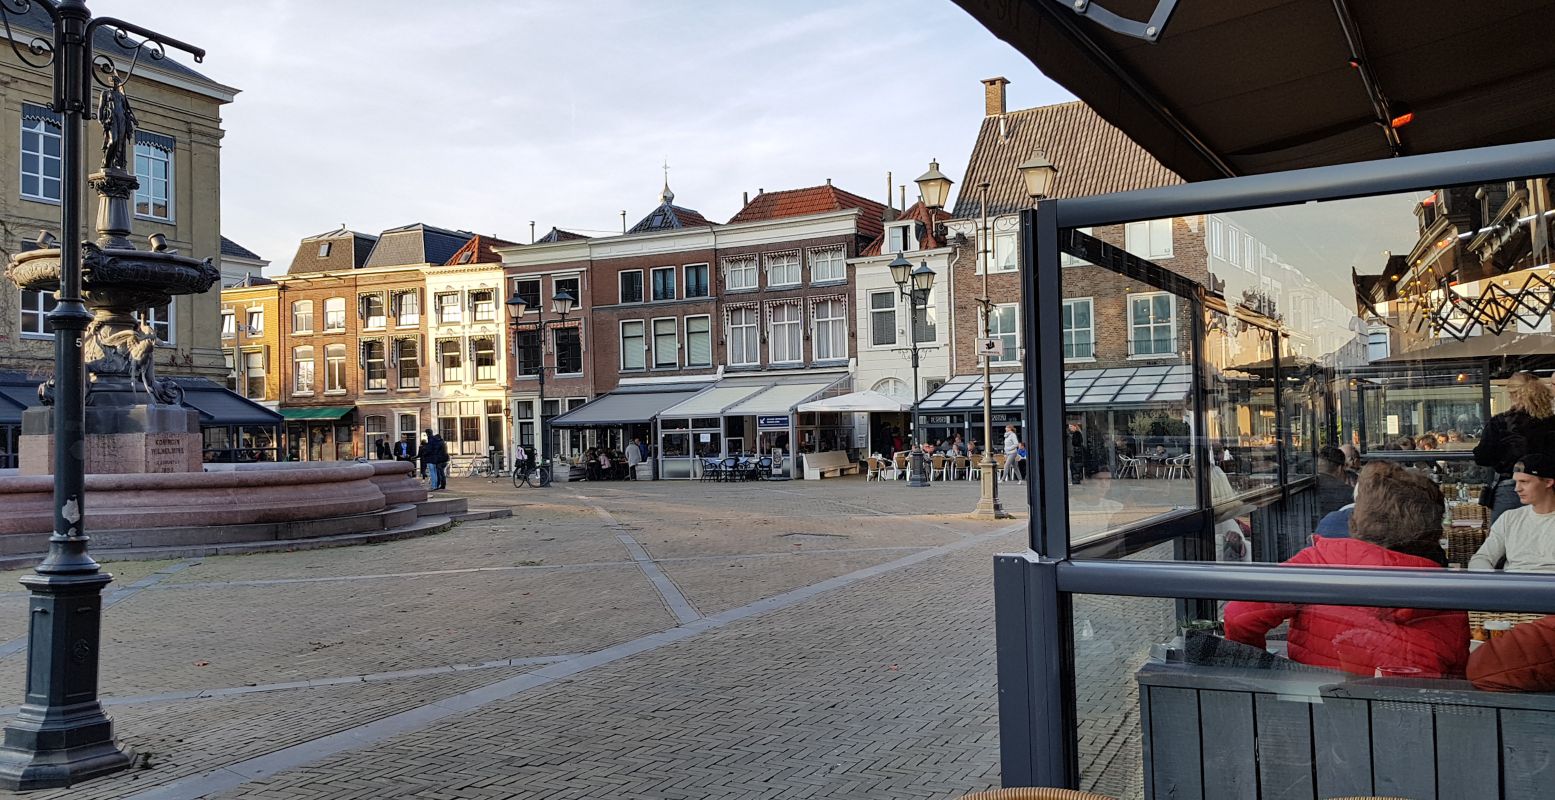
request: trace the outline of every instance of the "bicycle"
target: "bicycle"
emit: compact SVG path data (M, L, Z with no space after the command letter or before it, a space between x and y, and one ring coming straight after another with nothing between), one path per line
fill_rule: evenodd
M547 463L535 466L529 461L524 461L514 467L512 471L512 476L515 489L526 485L537 488L551 485L551 467Z

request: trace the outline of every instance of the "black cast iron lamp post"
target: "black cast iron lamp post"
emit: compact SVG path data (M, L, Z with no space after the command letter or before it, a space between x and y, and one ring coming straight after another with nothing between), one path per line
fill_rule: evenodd
M546 465L548 456L549 429L545 412L545 390L544 337L547 326L543 305L537 305L536 310L538 314L536 329L540 336L540 363L537 368L539 399L538 403L539 433L540 438L536 458L537 465ZM510 315L510 323L514 336L515 363L517 358L518 336L522 329L522 319L529 309L529 303L516 293L506 302ZM558 316L560 322L564 323L576 304L576 299L566 290L553 293L552 310ZM545 477L546 473L541 473L543 485L550 485Z
M917 489L929 485L925 478L923 445L919 435L918 413L921 394L919 376L920 361L917 323L917 308L922 297L925 307L936 273L923 261L917 269L899 252L895 259L888 265L893 280L897 285L900 295L907 298L909 305L910 322L909 327L909 342L913 375L914 400L911 412L911 447L908 485Z

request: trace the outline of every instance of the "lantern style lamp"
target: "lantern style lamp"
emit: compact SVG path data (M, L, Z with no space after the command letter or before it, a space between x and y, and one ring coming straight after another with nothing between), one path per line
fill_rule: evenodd
M1058 174L1058 168L1048 159L1042 150L1037 150L1031 157L1017 167L1025 183L1028 196L1035 201L1047 197L1051 190L1053 182Z
M938 210L945 206L953 182L940 171L937 160L931 160L928 171L914 180L918 187L923 204L931 210Z

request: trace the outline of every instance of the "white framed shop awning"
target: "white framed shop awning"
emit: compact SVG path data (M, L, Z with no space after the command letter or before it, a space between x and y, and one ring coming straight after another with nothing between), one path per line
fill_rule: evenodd
M656 385L622 386L550 421L551 427L605 427L650 422L666 408L691 399L708 387L711 383L677 383Z
M1068 411L1097 410L1186 402L1191 388L1192 366L1185 364L1076 370L1065 375L1065 406ZM953 378L919 403L920 413L955 411L980 411L982 407L982 377L977 375L961 375ZM1023 410L1025 399L1024 376L1019 373L994 374L992 382L992 407L997 410Z
M911 404L902 402L885 394L869 390L863 390L844 395L802 403L796 409L801 412L846 413L885 412L906 412L911 410Z
M783 382L772 384L759 393L726 409L724 413L729 416L772 415L787 415L793 412L797 406L817 397L840 379L833 377L816 380L810 380L799 382Z
M764 389L766 385L751 385L728 386L720 384L678 404L665 409L659 414L660 418L712 417L722 416L725 409Z
M774 415L792 414L796 406L814 399L852 377L847 373L797 374L766 376L751 375L724 379L713 387L685 401L660 412L659 418Z

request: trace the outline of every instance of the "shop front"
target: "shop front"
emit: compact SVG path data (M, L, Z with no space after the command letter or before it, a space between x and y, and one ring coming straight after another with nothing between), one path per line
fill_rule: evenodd
M351 406L298 406L281 408L280 412L285 421L285 433L286 461L348 461L357 458L353 420L355 408Z
M624 457L624 448L635 440L640 440L650 448L650 460L657 456L665 444L654 440L654 423L663 410L688 400L713 384L708 381L678 381L657 383L624 383L616 389L551 420L549 427L591 436L595 447L607 448L613 458ZM695 437L691 429L687 428L674 430L669 439L669 445L678 453L692 452ZM704 420L704 429L697 432L707 434L710 443L717 426ZM681 420L689 426L690 420Z
M967 444L981 448L984 444L984 409L983 380L980 375L960 375L952 378L919 402L917 428L922 431L922 441L936 444L952 441L959 434ZM1018 437L1024 437L1025 389L1023 377L1017 373L1000 373L992 376L992 401L991 405L992 451L1002 453L1006 426L1014 426Z
M660 477L686 479L700 477L705 460L735 457L771 457L775 477L792 478L800 474L793 463L795 454L849 449L854 444L853 414L798 412L798 407L808 402L849 393L852 377L847 371L725 378L694 395L661 411L658 416Z

